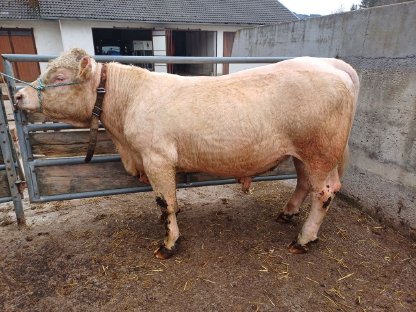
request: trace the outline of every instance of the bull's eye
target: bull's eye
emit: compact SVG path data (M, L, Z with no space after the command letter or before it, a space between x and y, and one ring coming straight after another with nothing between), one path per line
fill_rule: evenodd
M55 79L56 81L61 82L65 80L64 76L60 75L58 75Z

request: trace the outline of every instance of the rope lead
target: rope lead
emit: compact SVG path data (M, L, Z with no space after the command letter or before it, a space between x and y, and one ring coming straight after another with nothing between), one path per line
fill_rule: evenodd
M42 100L42 91L46 90L46 88L50 88L64 86L71 85L80 84L80 82L74 82L76 81L65 83L60 83L47 85L43 84L41 77L37 79L39 86L35 86L30 83L27 82L6 74L0 71L0 75L24 84L36 90L37 92L39 104L39 112L42 112L42 105L43 107Z

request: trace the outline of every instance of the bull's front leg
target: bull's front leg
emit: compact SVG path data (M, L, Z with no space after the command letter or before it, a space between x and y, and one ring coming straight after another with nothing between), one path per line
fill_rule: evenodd
M154 156L150 159L146 161L145 170L148 178L156 195L156 202L162 211L162 221L164 222L166 233L163 243L159 247L154 253L156 258L163 259L167 259L174 255L176 248L176 242L180 235L177 223L176 214L178 211L178 205L176 195L176 173L174 167L165 159Z

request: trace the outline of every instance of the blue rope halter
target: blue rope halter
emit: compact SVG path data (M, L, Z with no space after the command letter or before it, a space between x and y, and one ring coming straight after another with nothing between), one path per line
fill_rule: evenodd
M1 72L0 71L0 75L24 84L36 90L37 92L39 103L39 112L42 112L42 91L47 90L45 89L50 88L64 86L71 85L80 84L80 82L75 82L59 83L47 85L43 84L42 79L38 77L37 81L39 85L37 86L33 86L32 84Z

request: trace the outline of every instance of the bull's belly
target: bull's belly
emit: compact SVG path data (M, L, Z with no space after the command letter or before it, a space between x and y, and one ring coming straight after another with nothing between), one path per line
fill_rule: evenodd
M178 167L178 171L185 172L202 172L223 177L245 177L258 175L268 171L277 166L281 162L290 156L283 151L273 150L269 152L265 151L261 153L228 154L223 152L219 153L201 153L189 155L179 155Z

